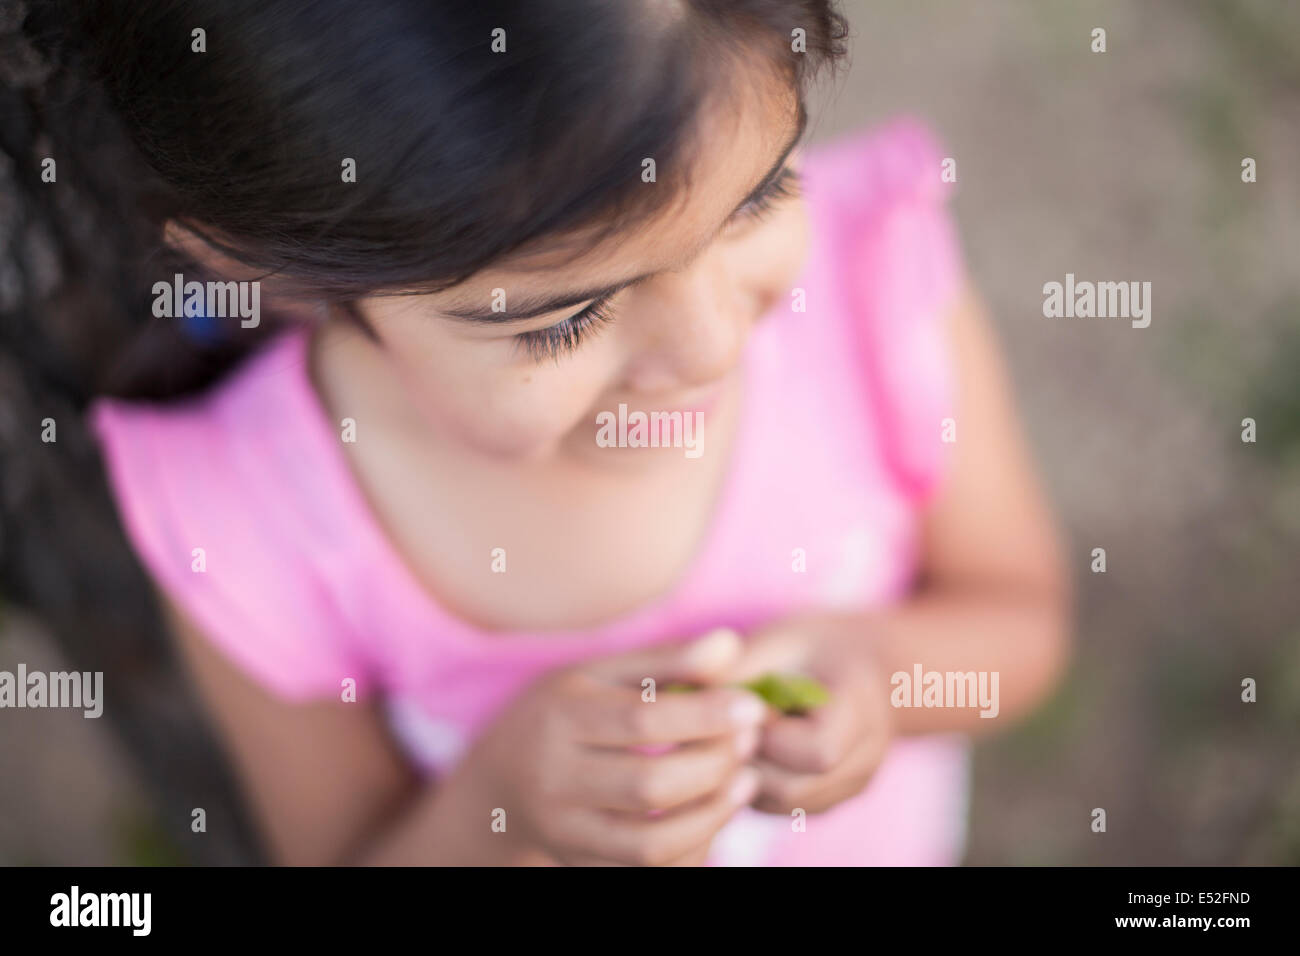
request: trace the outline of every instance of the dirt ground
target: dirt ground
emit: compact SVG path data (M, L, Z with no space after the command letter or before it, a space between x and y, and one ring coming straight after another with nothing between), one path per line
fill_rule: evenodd
M1300 230L1300 5L1288 2L979 0L852 0L844 5L854 29L853 64L813 127L818 140L906 111L930 122L958 166L958 216L971 275L992 309L1041 467L1071 539L1078 592L1078 652L1067 684L1034 718L977 749L969 864L1117 864L1300 863ZM43 713L39 738L29 713L9 711L0 727L0 863L154 863L177 859L108 727L70 712ZM1152 282L1151 327L1134 330L1126 321L1044 319L1042 285L1065 277ZM11 615L0 632L0 669L62 667L40 630ZM1107 573L1088 570L1095 547L1107 549ZM1258 182L1241 182L1242 158L1257 160ZM1258 703L1241 702L1241 681L1258 681ZM1106 29L1107 52L1090 52L1092 28ZM1257 420L1258 442L1239 440L1246 416ZM1096 807L1107 809L1107 833L1089 829Z
M821 127L828 133L904 109L930 120L958 163L958 213L970 269L998 324L1034 446L1073 543L1079 601L1078 652L1071 678L1054 700L1018 731L980 745L975 765L970 864L1300 863L1300 374L1300 42L1300 7L1286 3L1089 2L924 2L848 4L856 35L852 76ZM1150 280L1154 317L1150 327L1042 317L1042 285L1071 272L1080 278ZM1259 703L1240 702L1244 677L1259 681ZM1107 808L1107 833L1090 832L1091 810ZM1257 444L1239 440L1245 416L1259 424ZM1088 570L1095 546L1107 551L1107 573ZM1242 158L1256 159L1258 182L1241 182ZM1107 52L1090 51L1092 28L1106 29Z

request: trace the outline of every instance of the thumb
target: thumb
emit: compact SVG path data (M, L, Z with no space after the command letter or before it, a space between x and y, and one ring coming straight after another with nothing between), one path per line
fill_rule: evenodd
M753 636L723 678L727 682L743 683L773 672L799 672L805 670L807 665L807 650L801 629L795 626L777 625Z
M704 683L719 683L740 659L744 644L738 633L730 628L718 628L697 639L635 650L602 659L583 669L596 676L615 683L639 685L645 677L653 678L660 685L673 682Z

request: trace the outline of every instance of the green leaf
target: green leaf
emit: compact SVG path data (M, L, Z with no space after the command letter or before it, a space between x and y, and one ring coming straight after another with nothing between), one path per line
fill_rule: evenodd
M826 703L830 697L829 693L819 681L805 675L769 672L754 679L735 686L743 687L758 695L771 706L789 715L805 713ZM689 692L699 690L699 686L677 682L663 686L663 691L671 693Z
M689 692L698 690L699 686L683 683L672 683L664 686L663 691L671 693Z
M825 704L829 699L829 693L821 683L804 675L769 672L742 685L763 698L770 705L787 714L801 714Z

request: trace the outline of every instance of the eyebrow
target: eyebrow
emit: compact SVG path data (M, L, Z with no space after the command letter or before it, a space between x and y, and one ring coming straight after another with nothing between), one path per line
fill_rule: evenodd
M444 315L468 321L501 324L520 321L552 313L587 302L593 302L609 298L626 288L653 276L660 270L654 270L602 287L524 299L517 307L504 312L485 310L478 306L446 307L437 310ZM763 195L773 184L783 171L791 154L802 138L807 125L808 116L802 100L798 105L798 113L795 132L776 161L754 189L735 207L724 222L729 222L737 213ZM687 262L694 255L686 257Z

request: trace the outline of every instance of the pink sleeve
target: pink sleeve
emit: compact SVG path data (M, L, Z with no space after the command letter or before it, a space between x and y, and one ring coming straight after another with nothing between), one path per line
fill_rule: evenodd
M248 457L266 453L254 443L241 442L204 406L152 407L100 399L91 409L91 421L103 453L107 474L128 539L157 586L229 660L272 693L295 702L324 696L339 699L345 677L355 679L359 698L369 691L370 681L356 656L349 650L340 616L333 611L328 592L305 558L282 543L301 539L293 533L293 489L276 489L273 495L256 482L257 469L245 467Z
M963 267L956 232L947 204L954 186L942 180L944 155L925 127L910 120L898 120L862 143L854 163L841 165L846 170L855 166L857 194L866 196L857 208L858 220L844 245L850 297L883 442L883 453L895 478L908 496L921 501L934 493L945 473L951 442L944 442L945 419L955 419L955 385L945 319L963 283Z

